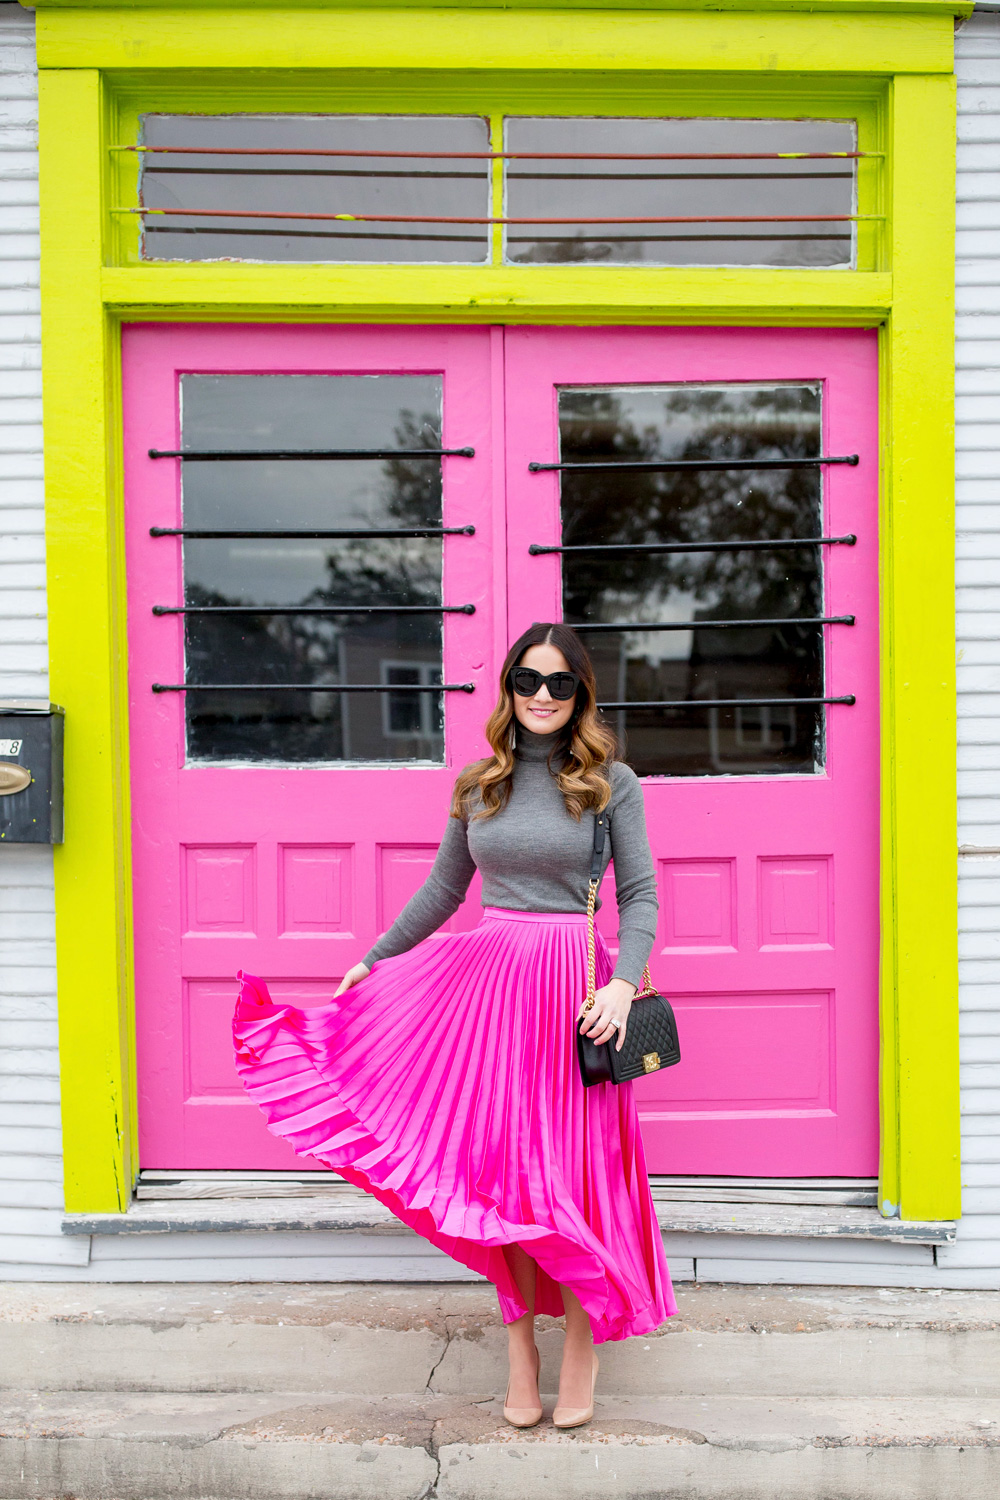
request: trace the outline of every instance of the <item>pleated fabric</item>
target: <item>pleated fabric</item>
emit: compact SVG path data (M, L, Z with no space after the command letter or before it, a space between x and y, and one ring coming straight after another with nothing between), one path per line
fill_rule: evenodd
M367 978L330 1003L304 1009L274 1004L263 981L244 973L233 1026L237 1071L273 1133L369 1192L420 1235L496 1285L505 1323L526 1312L503 1249L518 1243L539 1265L535 1312L562 1315L559 1284L570 1287L587 1311L597 1343L651 1332L677 1310L651 1197L631 1085L583 1087L576 1062L575 1026L587 980L585 916L525 913L489 908L473 932L432 937L403 955L379 961ZM598 936L598 984L610 976L608 952Z

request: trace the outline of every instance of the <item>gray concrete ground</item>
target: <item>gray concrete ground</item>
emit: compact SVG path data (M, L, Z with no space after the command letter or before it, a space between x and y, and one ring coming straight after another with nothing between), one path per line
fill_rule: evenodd
M492 1293L480 1286L31 1286L0 1286L0 1498L7 1500L364 1500L571 1500L708 1500L998 1500L1000 1484L1000 1294L690 1286L678 1289L680 1315L655 1336L602 1347L598 1407L591 1425L564 1435L550 1425L562 1334L555 1320L539 1320L546 1419L531 1432L515 1432L501 1418L505 1338Z

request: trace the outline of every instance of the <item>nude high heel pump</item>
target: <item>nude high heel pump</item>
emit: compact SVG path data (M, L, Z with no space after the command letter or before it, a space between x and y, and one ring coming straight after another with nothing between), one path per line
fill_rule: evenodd
M557 1407L553 1413L552 1421L555 1428L566 1429L572 1428L585 1424L593 1418L594 1412L594 1396L599 1365L598 1357L594 1353L593 1358L592 1389L590 1405L586 1408L579 1408Z
M539 1423L543 1414L542 1406L524 1408L520 1407L511 1407L507 1403L510 1387L509 1381L504 1400L503 1415L506 1421L512 1426L523 1429L533 1427ZM536 1346L535 1350L536 1358L536 1382L540 1374L540 1354Z

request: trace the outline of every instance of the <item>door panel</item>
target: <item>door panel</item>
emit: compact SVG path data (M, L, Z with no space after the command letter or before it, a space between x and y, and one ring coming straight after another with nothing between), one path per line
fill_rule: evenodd
M572 623L637 622L647 630L619 633L618 667L607 651L608 631L590 633L603 700L616 702L855 697L856 703L608 711L627 742L644 784L661 907L652 974L677 1007L684 1061L638 1084L649 1167L656 1173L867 1176L877 1168L877 756L877 371L875 335L859 331L679 329L519 329L507 334L509 633L513 637L533 619L566 616ZM572 462L718 464L857 454L857 465L730 471L723 488L684 466L661 472L621 467L593 474L528 466ZM762 542L757 548L652 554L671 563L651 569L643 544ZM856 534L857 543L775 549L768 541ZM761 627L754 621L854 617L855 623ZM608 890L598 924L613 943L617 920ZM565 544L595 548L586 554L530 551ZM735 612L751 622L738 632L727 627Z
M229 1031L238 967L266 975L274 994L302 1006L321 1003L423 880L445 823L455 770L482 752L481 726L491 700L504 611L492 565L492 334L478 329L211 328L158 325L125 330L124 356L137 1031L142 1165L149 1167L302 1168L291 1152L269 1134L233 1074ZM296 460L151 458L149 451L424 450L435 443L474 450L474 457ZM439 538L273 536L274 531L417 530L442 526L476 531ZM329 615L331 604L421 607L428 613ZM233 538L150 535L150 528L257 532ZM442 681L474 685L474 692L415 693L407 689ZM330 683L392 686L391 693L330 693ZM477 921L478 888L450 926L459 930ZM472 606L475 613L442 613L440 606ZM153 614L185 604L197 613ZM187 682L201 691L158 691ZM203 691L221 682L239 690Z

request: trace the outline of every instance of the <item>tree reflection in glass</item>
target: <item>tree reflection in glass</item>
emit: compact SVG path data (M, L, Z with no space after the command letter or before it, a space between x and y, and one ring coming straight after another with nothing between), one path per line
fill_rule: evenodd
M587 632L603 699L608 702L823 696L823 627L796 625L793 619L823 615L822 548L776 549L666 554L594 552L562 555L564 616L568 623L628 622L637 628L619 632ZM821 393L819 385L678 385L563 389L559 397L562 461L772 459L821 455ZM560 477L564 545L783 539L822 535L822 470L564 471ZM813 706L748 707L731 709L689 708L615 711L612 715L636 771L645 775L809 773L822 768L824 710ZM727 629L698 628L699 621L789 619L788 624ZM661 632L640 627L665 623L690 627Z
M186 616L187 682L198 683L302 684L302 691L192 693L187 696L188 754L193 759L267 762L441 760L444 751L441 695L339 693L319 690L330 684L441 682L441 614L262 614ZM441 382L436 376L198 376L182 378L183 445L189 449L424 449L441 445ZM184 524L188 529L373 530L442 525L441 460L279 460L188 462L183 473ZM363 535L355 539L259 538L185 541L185 602L190 605L341 606L442 604L442 544L440 538L377 538Z

